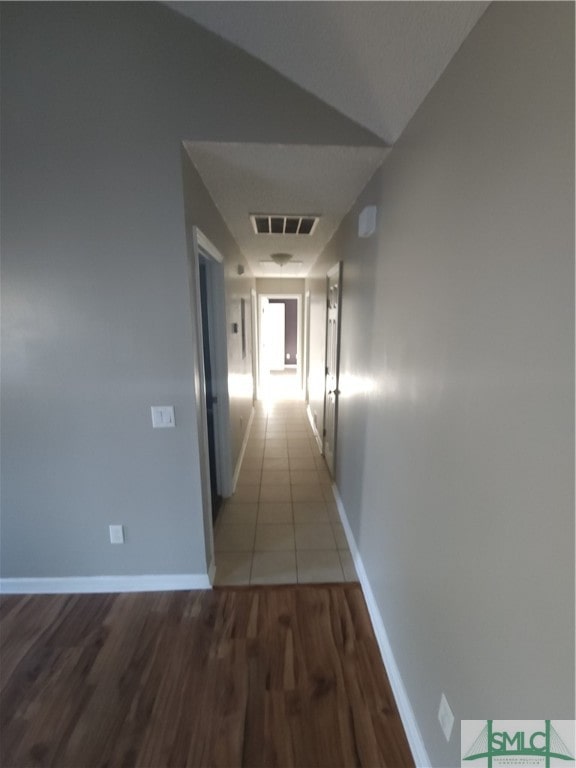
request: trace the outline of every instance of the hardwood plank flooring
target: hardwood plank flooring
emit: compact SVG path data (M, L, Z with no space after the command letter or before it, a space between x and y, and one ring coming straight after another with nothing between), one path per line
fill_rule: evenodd
M358 584L342 585L218 588L211 591L105 595L5 596L0 600L0 764L5 768L52 766L60 768L127 767L219 768L293 766L300 768L414 767Z

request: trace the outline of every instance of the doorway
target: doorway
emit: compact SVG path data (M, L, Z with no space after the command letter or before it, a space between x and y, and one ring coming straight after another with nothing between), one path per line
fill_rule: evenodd
M342 279L343 264L340 262L327 273L327 300L325 389L324 414L323 452L326 463L332 477L335 477L335 464L337 433L339 389L340 337L341 313Z
M222 255L197 227L192 227L193 246L190 252L190 273L191 303L194 308L192 318L196 341L195 382L197 409L198 436L204 525L206 534L206 557L209 564L213 564L213 524L219 509L221 499L230 496L232 492L232 474L226 326L225 305L224 261Z
M204 362L205 402L209 466L211 499L212 521L214 522L220 510L222 499L219 477L219 464L216 451L216 410L218 403L217 387L214 375L214 344L212 338L214 330L211 326L209 306L210 296L210 260L200 253L199 260L199 280L201 304L202 328L202 345Z
M259 294L259 334L258 397L263 400L286 397L297 399L302 399L303 387L301 301L301 295L267 295Z
M303 370L302 374L303 378L303 388L304 400L308 405L310 401L309 382L310 352L310 290L307 290L305 294L304 313L304 332L303 355Z
M251 341L252 359L253 389L253 404L257 401L259 388L259 370L258 357L259 341L258 318L258 304L256 291L252 288L251 291L251 327L252 337Z

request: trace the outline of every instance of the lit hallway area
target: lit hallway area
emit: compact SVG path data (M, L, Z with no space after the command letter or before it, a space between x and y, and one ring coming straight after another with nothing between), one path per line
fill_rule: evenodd
M235 493L223 506L215 526L216 585L320 583L358 581L332 491L331 479L308 420L305 403L295 399L267 400L258 402Z

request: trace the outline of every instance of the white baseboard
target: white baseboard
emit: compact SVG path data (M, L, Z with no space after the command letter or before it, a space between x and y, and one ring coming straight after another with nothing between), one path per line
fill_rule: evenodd
M348 521L344 505L335 483L332 487L341 520L362 588L380 651L388 676L397 706L414 760L417 768L430 768L431 764L405 687L398 667L396 663L385 626L368 578L361 556Z
M241 469L242 463L248 442L253 421L255 412L255 409L253 405L250 415L248 424L246 429L239 456L236 465L232 483L232 493L236 492L236 487Z
M306 410L308 418L321 454L323 454L323 442L316 425L312 411L308 403Z
M51 594L143 592L212 589L208 574L163 574L157 575L66 577L42 578L0 578L0 594Z

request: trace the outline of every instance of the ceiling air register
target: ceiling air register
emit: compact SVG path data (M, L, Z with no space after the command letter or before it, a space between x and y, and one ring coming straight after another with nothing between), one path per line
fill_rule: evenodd
M319 219L319 216L307 215L254 214L250 214L250 218L255 234L260 235L304 235L309 236L313 234Z

